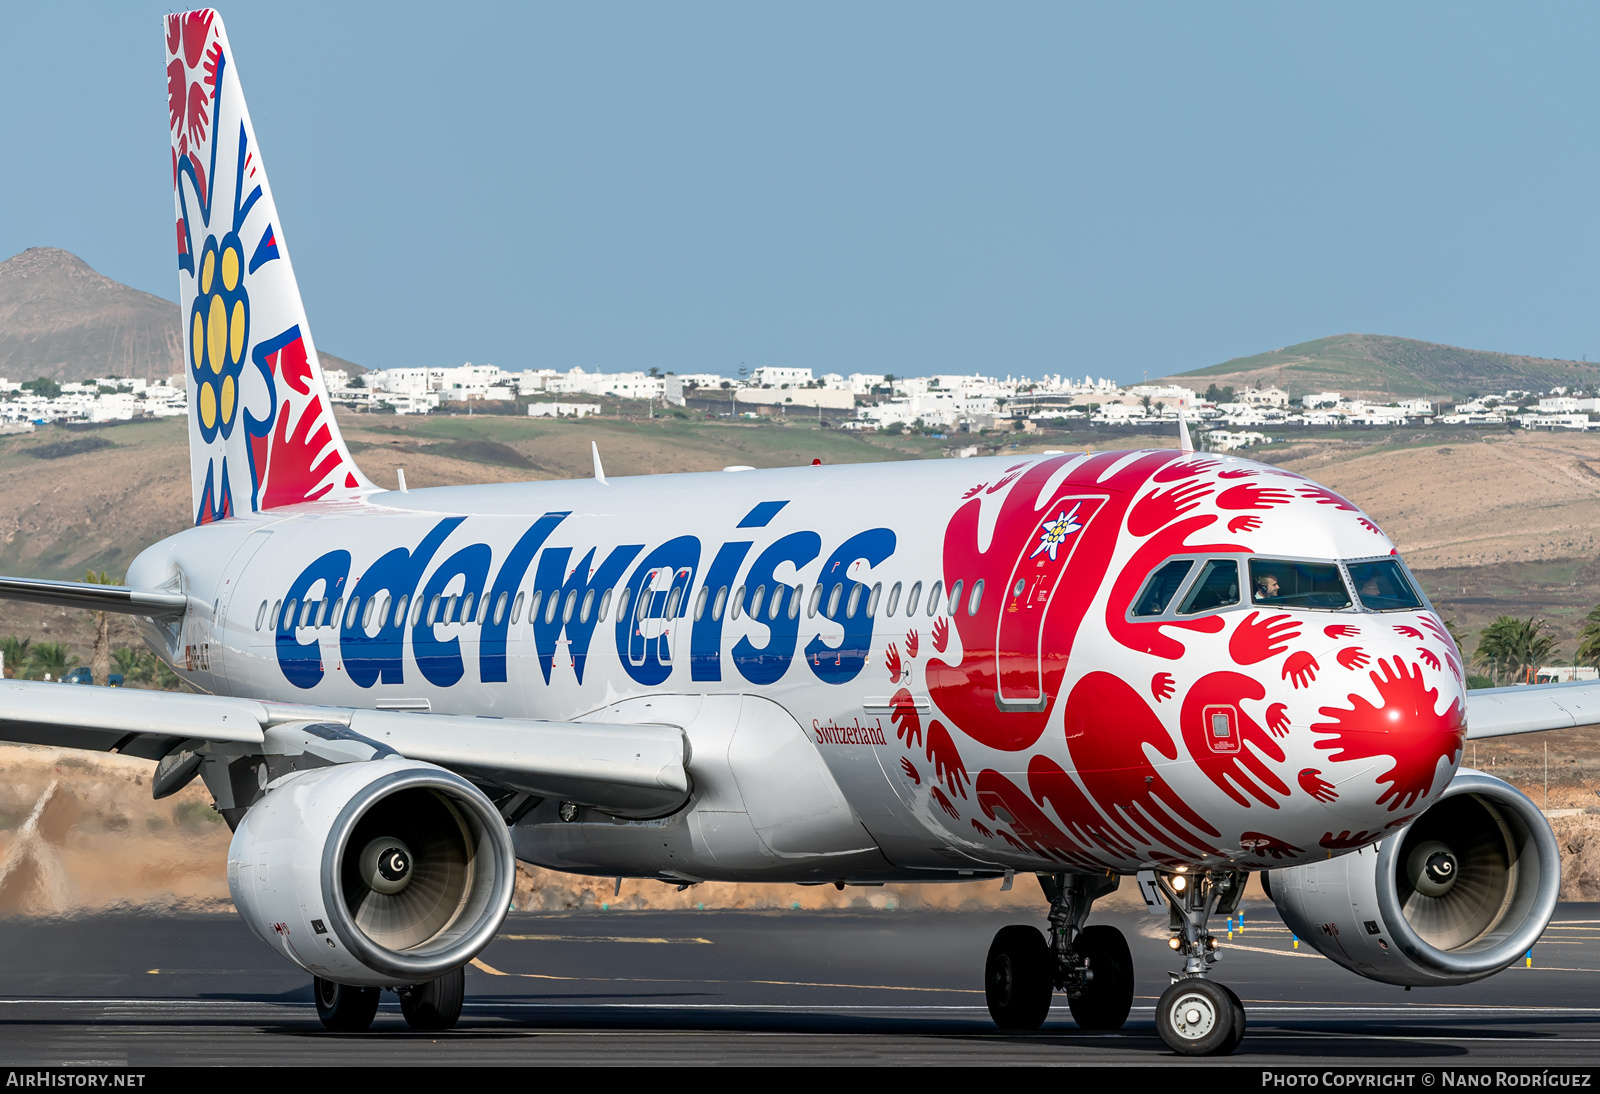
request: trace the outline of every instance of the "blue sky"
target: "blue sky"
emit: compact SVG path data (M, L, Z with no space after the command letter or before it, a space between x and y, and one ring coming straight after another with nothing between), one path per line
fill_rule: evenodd
M1522 354L1599 358L1594 47L1600 40L1600 7L1575 5L1150 5L827 3L802 4L230 5L222 9L319 345L371 367L493 362L502 366L731 372L742 364L876 372L1090 373L1133 381L1345 331L1384 333ZM0 258L36 244L67 247L109 276L171 299L176 292L159 5L123 3L7 6L0 18Z

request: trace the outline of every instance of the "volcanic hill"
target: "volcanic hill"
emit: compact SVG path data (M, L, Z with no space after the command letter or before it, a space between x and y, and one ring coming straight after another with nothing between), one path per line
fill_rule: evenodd
M0 264L0 376L15 382L44 376L60 381L78 381L109 376L157 380L183 371L183 354L178 306L173 302L126 286L101 274L67 250L32 247ZM323 352L323 365L361 373L363 368Z

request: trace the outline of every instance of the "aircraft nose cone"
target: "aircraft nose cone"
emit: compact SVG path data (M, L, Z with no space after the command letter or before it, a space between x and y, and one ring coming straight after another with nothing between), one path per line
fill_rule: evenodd
M1465 689L1455 673L1458 666L1431 642L1426 645L1413 641L1392 644L1369 663L1328 680L1328 690L1343 697L1320 707L1321 718L1311 727L1318 736L1316 745L1334 764L1377 761L1374 770L1378 792L1374 803L1391 812L1411 809L1443 786L1460 760L1465 732Z

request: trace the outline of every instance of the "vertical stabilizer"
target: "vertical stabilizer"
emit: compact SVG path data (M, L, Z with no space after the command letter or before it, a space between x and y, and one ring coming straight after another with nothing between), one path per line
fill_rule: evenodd
M221 18L210 9L166 16L165 30L179 276L179 304L184 323L193 509L196 523L313 500L347 497L373 488L352 460L336 424L278 217Z

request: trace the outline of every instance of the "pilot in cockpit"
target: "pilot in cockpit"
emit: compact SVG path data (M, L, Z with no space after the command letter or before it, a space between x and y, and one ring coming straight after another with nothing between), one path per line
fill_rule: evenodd
M1261 603L1269 602L1276 599L1280 596L1280 585L1277 577L1269 573L1258 575L1253 593L1254 602Z

